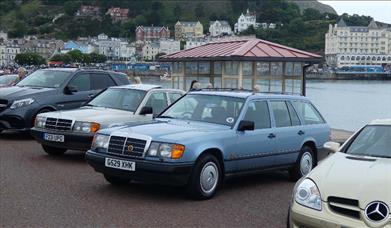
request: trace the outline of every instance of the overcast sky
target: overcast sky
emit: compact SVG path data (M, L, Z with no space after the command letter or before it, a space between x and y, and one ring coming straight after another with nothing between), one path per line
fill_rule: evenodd
M351 15L354 14L370 16L374 18L377 21L383 22L391 24L391 0L375 1L347 1L341 0L325 1L321 0L322 3L327 4L333 7L337 12L340 15L344 13L347 13Z

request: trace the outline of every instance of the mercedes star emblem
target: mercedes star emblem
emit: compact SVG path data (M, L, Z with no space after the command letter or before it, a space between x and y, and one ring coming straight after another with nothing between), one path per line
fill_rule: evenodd
M390 212L388 206L384 203L379 201L376 201L369 203L365 210L365 214L368 220L375 222L379 222L383 221L388 217Z

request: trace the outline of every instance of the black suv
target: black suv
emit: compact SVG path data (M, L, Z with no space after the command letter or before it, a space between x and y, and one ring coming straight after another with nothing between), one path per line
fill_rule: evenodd
M130 84L126 74L114 72L92 69L64 68L39 69L21 81L16 86L5 88L0 88L0 132L8 129L27 130L32 127L36 115L43 112L71 109L79 107L85 102L94 96L103 89L112 86Z

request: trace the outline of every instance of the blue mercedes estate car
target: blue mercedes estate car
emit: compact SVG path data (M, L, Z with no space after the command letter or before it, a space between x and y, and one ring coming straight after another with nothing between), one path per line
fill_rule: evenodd
M200 199L207 199L213 197L218 187L225 177L245 172L275 169L289 170L292 179L296 180L309 173L317 163L320 158L323 144L329 140L330 134L330 128L318 111L306 97L300 96L257 93L240 90L225 91L221 90L202 90L189 92L164 111L153 120L148 122L127 124L99 131L94 138L91 149L86 153L86 160L96 171L102 173L108 182L115 184L125 184L133 180L144 182L156 182L165 184L186 185L189 193L194 197Z

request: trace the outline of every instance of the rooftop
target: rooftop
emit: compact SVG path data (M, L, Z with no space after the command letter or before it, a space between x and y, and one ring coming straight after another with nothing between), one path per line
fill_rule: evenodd
M119 88L130 89L134 89L148 91L152 89L158 89L162 87L160 85L144 84L131 84L129 85L125 85L113 87L114 88Z
M244 39L240 40L227 40L208 43L200 46L180 51L172 54L166 55L161 57L160 61L196 60L268 60L285 61L292 60L297 61L316 62L320 61L322 57L319 55L304 51L259 39Z
M255 92L254 92L250 90L230 89L205 89L207 90L201 89L203 90L194 90L189 92L189 94L198 94L207 95L224 96L242 98L247 98L251 96L252 96L256 98L277 98L275 99L282 98L303 99L307 99L305 97L298 95L287 94L275 93Z

